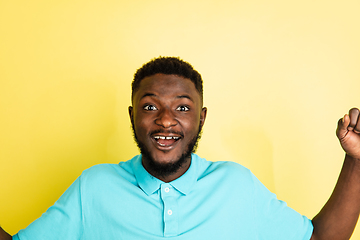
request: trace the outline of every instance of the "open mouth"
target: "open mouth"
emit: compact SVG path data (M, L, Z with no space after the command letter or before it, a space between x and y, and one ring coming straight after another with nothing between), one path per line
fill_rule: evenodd
M168 136L158 135L154 135L153 138L157 143L159 146L164 147L170 147L175 143L182 137L178 136Z

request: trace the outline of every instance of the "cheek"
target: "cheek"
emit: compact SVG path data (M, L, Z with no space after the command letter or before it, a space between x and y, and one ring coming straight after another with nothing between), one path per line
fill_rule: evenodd
M200 122L200 118L194 117L190 119L189 119L186 121L182 121L181 124L184 130L185 131L189 133L197 134L199 128Z
M149 122L149 120L146 114L140 113L142 112L137 112L134 116L134 120L133 118L136 127L139 128L144 128L147 122Z
M146 130L147 128L143 121L138 121L140 122L136 122L135 129L136 127L137 131L142 131L142 132Z
M145 123L147 122L143 120L145 119L140 120L134 119L134 128L138 137L142 137L145 133L146 135L146 131L148 128ZM137 118L140 119L142 118Z

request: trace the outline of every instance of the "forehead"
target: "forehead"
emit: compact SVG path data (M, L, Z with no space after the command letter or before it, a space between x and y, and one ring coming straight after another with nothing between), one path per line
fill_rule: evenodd
M174 75L160 74L156 74L145 78L141 80L138 90L135 92L133 100L139 100L145 96L151 95L155 95L157 97L176 97L184 95L188 95L193 101L200 101L200 95L196 89L194 83L189 79L180 76Z

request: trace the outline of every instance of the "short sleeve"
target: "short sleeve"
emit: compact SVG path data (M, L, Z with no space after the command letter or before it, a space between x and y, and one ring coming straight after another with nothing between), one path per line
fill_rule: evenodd
M254 202L255 206L254 207L256 227L259 239L263 240L267 239L288 240L290 239L295 240L309 240L312 234L313 228L312 222L306 217L300 214L291 208L284 202L277 199L276 195L272 193L253 175L254 185L254 196L255 200Z
M42 216L33 222L26 228L18 232L13 238L13 240L56 240L54 239L65 240L80 239L82 232L82 220L81 199L80 176L65 192L54 205L49 208Z

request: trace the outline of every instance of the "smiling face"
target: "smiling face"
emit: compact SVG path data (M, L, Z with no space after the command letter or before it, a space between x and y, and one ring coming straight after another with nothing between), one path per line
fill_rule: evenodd
M202 108L202 101L199 93L196 89L194 83L190 80L176 75L156 74L141 80L139 89L134 93L132 101L134 106L129 108L129 112L134 131L135 137L142 154L143 167L152 175L164 181L169 182L181 176L190 167L191 156L190 156L206 117L206 108Z

